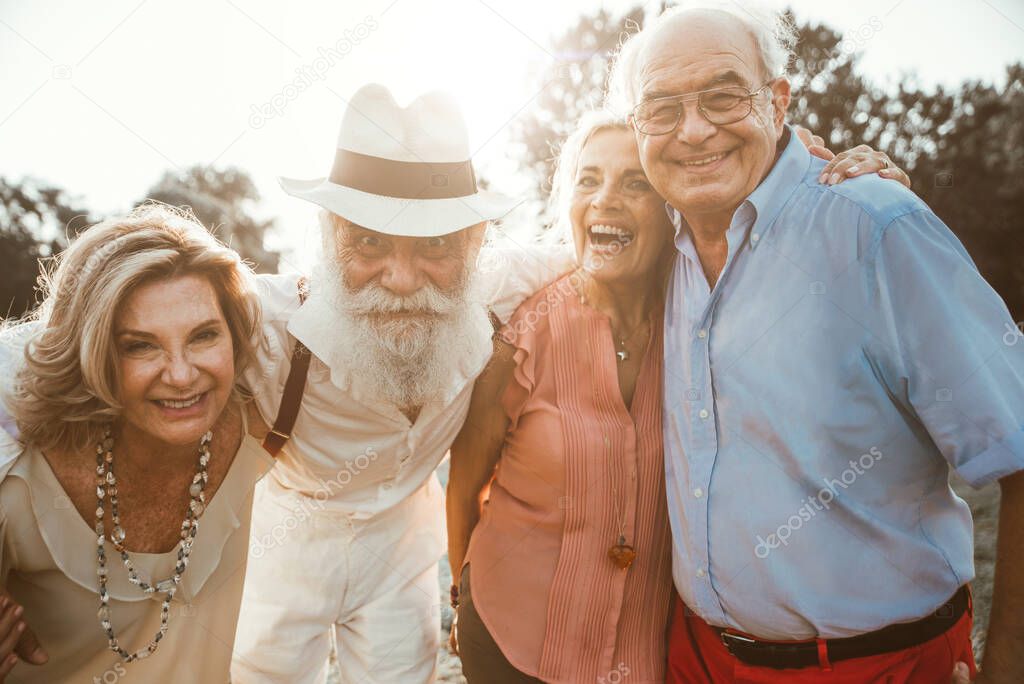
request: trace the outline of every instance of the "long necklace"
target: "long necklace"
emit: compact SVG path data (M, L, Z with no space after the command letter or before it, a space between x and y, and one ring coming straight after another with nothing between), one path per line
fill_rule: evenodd
M616 544L610 547L608 551L609 558L621 569L628 569L636 558L636 552L633 546L626 543L625 531L626 521L624 512L620 512L619 505L619 495L614 476L611 476L611 459L609 455L611 448L609 439L605 436L605 452L609 475L611 479L613 507L616 521L619 525L619 536Z
M117 653L126 664L145 658L156 651L168 628L170 605L184 574L205 504L204 490L208 481L209 445L212 439L212 432L207 432L200 441L197 471L189 488L190 502L181 527L176 566L172 577L150 584L140 578L124 545L126 534L121 525L118 510L117 482L114 472L113 446L114 440L108 427L101 443L97 444L97 502L96 515L97 552L100 604L98 615L100 624L108 639L109 649ZM107 584L108 574L105 551L104 500L109 501L112 525L110 541L119 553L128 573L129 582L139 587L145 594L164 593L159 629L150 644L132 654L120 646L112 627Z

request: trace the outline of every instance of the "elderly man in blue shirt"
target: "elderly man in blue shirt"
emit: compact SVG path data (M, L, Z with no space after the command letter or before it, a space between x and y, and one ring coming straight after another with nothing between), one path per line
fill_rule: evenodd
M757 682L945 682L958 661L973 663L969 582L974 578L971 514L949 486L950 469L975 487L999 480L1002 497L993 609L980 682L1024 682L1024 472L1024 346L1004 343L1011 316L952 232L922 201L902 186L868 175L836 186L832 172L846 171L856 158L830 165L809 155L784 121L791 94L785 73L794 34L782 17L733 3L716 8L681 8L664 14L623 46L612 80L613 97L629 105L647 178L664 197L676 226L676 255L666 304L664 408L666 479L674 546L674 582L681 599L671 633L670 681Z

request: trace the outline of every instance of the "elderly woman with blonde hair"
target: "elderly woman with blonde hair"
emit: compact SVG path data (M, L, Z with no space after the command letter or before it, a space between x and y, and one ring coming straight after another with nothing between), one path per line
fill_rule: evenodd
M19 682L105 681L131 673L137 682L227 681L246 562L253 485L273 463L252 437L266 428L240 397L235 381L252 357L260 316L249 272L235 253L218 242L189 214L155 203L90 228L68 247L52 277L43 277L45 299L32 325L8 326L5 335L29 331L23 359L3 400L20 433L19 441L0 435L0 680Z

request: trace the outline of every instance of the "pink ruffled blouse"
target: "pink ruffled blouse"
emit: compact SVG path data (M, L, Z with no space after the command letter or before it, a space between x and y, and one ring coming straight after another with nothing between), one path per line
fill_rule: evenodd
M633 684L664 682L666 629L672 597L670 538L664 487L661 405L662 347L660 312L655 312L652 337L644 356L631 408L625 406L618 384L614 343L608 317L580 302L567 275L525 301L503 330L503 337L516 347L514 375L503 395L503 406L511 422L492 487L467 553L474 605L504 655L519 670L550 683L591 682L618 677ZM629 569L620 569L608 555L621 534L637 553Z

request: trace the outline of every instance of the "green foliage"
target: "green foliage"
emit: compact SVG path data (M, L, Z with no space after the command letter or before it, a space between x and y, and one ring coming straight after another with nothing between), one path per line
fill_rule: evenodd
M189 206L201 222L222 241L234 249L260 272L277 272L280 254L266 249L263 244L265 233L275 227L272 219L262 220L253 216L253 211L260 198L258 190L247 173L232 167L221 170L196 165L180 173L168 171L149 191L144 199L154 199L175 206Z
M42 262L65 248L68 240L101 219L92 216L65 191L30 178L15 182L0 177L0 263L4 264L0 280L0 318L20 317L38 303L35 289ZM257 219L253 214L260 197L255 185L246 172L233 168L219 170L208 167L194 166L181 173L167 171L138 204L151 198L176 206L189 206L204 225L262 272L276 272L281 254L266 249L263 244L265 233L274 228L274 220Z
M570 133L579 117L585 112L600 106L606 84L608 63L624 36L637 30L643 18L643 8L638 6L619 19L602 9L592 16L584 16L552 45L551 53L555 59L536 79L543 85L527 111L512 124L513 149L509 152L519 157L524 168L537 179L534 187L545 196L550 190L554 159L560 142Z
M0 278L0 318L19 317L35 305L35 289L41 262L63 249L67 243L67 234L74 234L91 221L87 213L67 192L32 178L25 178L16 183L0 176L0 262L3 266L3 274Z

